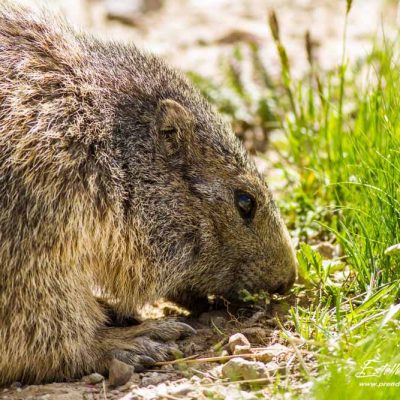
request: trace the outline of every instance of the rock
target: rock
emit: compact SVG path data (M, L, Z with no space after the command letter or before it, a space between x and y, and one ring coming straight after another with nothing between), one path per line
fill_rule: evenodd
M242 334L240 333L236 333L229 338L228 347L231 354L246 354L251 352L251 347L250 343L246 337Z
M235 358L227 362L222 368L222 376L231 380L252 380L257 379L264 378L268 377L268 370L264 363L256 361L249 361L242 358Z
M161 383L170 379L173 375L166 373L162 373L153 372L145 374L143 377L141 381L142 386L148 386L153 385L155 386Z
M220 354L221 357L226 357L230 355L230 353L226 350L224 348Z
M280 372L284 372L284 369L277 363L273 361L266 363L265 366L268 372L270 373L274 373L279 370L283 370Z
M258 351L255 355L256 360L261 361L265 363L269 362L273 359L273 355L267 350L265 351Z
M201 378L199 376L195 375L193 375L190 379L191 382L193 383L197 383L201 382Z
M257 352L256 356L257 360L265 362L268 362L277 357L283 354L285 354L291 351L289 348L278 343L276 343L258 352Z
M186 396L191 392L195 389L194 388L190 383L186 382L185 382L169 389L169 391L172 395L179 396Z
M251 349L247 346L242 346L239 345L235 346L233 353L235 355L240 355L247 354L251 353Z
M170 372L174 371L173 365L167 364L168 365L164 365L160 367L160 370L166 371L170 371Z
M101 374L97 373L92 373L92 374L85 376L84 376L82 380L86 383L92 384L96 384L101 382L105 379Z
M138 385L134 385L132 382L128 381L127 383L119 387L118 386L118 391L120 392L124 392L130 390L134 387Z
M223 365L217 365L208 371L208 377L202 379L202 383L207 383L206 380L210 379L210 377L212 377L216 379L220 378L222 374L222 371ZM210 383L214 382L212 381L208 382Z
M110 363L109 372L109 384L114 387L121 386L127 383L133 375L134 369L133 367L129 365L114 358Z
M129 383L136 385L140 383L141 382L141 378L139 374L137 373L133 373L129 381Z
M139 374L137 373L133 373L131 377L127 383L123 385L118 388L119 391L122 392L130 390L135 387L137 387L140 382L141 384L141 378Z

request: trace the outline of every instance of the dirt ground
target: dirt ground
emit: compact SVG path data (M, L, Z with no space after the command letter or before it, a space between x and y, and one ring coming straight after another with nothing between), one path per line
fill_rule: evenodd
M268 63L271 73L278 73L279 63L266 21L269 10L275 9L279 17L283 40L286 44L295 75L301 76L306 69L306 58L304 48L304 34L309 29L318 50L319 63L325 69L335 65L341 57L345 1L317 0L169 0L159 9L154 1L154 9L146 12L123 9L115 11L115 2L98 0L52 0L47 7L60 11L77 27L110 40L133 42L139 46L162 56L172 64L185 70L191 70L218 79L220 59L231 53L234 46L241 41L257 42L262 50L261 54ZM111 388L106 381L91 384L84 381L33 386L23 386L17 382L7 388L0 389L0 399L55 399L59 400L82 399L143 399L164 398L168 399L185 398L254 398L256 391L263 396L268 396L268 387L249 392L221 378L221 363L203 361L196 363L165 365L133 375L128 383L120 387ZM197 334L178 344L185 356L211 357L220 355L230 335L241 332L246 336L255 352L280 342L286 347L270 360L272 375L278 371L289 380L294 380L299 373L297 351L282 339L278 320L284 323L287 307L296 300L292 297L273 301L262 308L255 308L238 317L224 311L215 311L203 314L197 319L189 319L189 323L197 330ZM354 5L349 21L347 50L351 61L366 54L371 45L371 39L379 32L382 18L395 23L397 18L396 2L373 0L357 0ZM45 0L13 0L34 8L42 6ZM307 387L300 387L303 393L307 392Z
M330 68L339 61L342 51L342 39L346 2L342 0L337 1L325 0L164 0L163 7L145 12L136 12L130 4L141 3L137 0L11 0L35 8L46 7L61 13L74 25L79 28L110 40L133 42L140 47L161 55L172 64L185 70L192 70L210 76L218 75L218 65L221 57L231 53L232 47L240 41L255 41L261 46L263 55L272 72L277 72L279 63L267 24L267 15L270 10L275 10L280 21L281 33L295 73L300 76L306 67L306 59L304 51L304 33L309 30L319 49L319 62L323 68ZM397 11L394 1L378 0L355 0L349 20L347 46L349 57L353 60L366 54L371 45L371 37L380 31L382 19L396 21ZM152 4L162 3L162 0L146 0Z
M291 387L302 386L297 381L299 373L298 363L294 362L296 355L293 349L280 336L280 324L290 331L290 325L285 322L288 306L294 304L295 299L293 294L236 310L216 310L204 313L197 318L177 316L196 329L196 334L178 342L179 348L187 360L186 363L168 364L151 368L140 373L134 373L126 384L118 387L111 386L108 380L92 383L88 382L88 377L66 383L53 383L45 385L22 386L18 381L9 387L0 390L0 399L61 400L84 399L172 399L182 398L195 399L204 399L213 394L227 398L250 398L246 386L242 390L221 375L222 361L227 362L232 352L228 342L230 337L238 332L242 333L251 344L251 349L246 348L242 357L252 360L262 360L269 369L272 381L274 375L278 372L291 382ZM153 314L162 311L169 314L176 311L163 303L152 307ZM255 391L259 395L268 396L268 390L260 387ZM214 359L222 356L228 357L220 362ZM307 361L312 365L312 360Z

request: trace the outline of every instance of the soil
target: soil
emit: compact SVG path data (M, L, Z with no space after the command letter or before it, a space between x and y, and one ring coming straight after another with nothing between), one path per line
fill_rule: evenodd
M256 42L260 47L263 58L268 61L270 72L275 75L279 70L279 63L266 21L269 10L275 9L279 19L283 40L286 45L294 74L300 77L305 72L307 62L304 47L304 34L309 29L316 47L319 64L326 69L336 65L342 54L342 35L346 2L326 0L169 0L160 7L161 2L148 11L128 11L112 16L104 0L53 0L47 4L49 8L61 11L73 25L109 40L132 41L141 47L161 55L170 63L185 70L191 70L218 79L220 59L232 53L234 46L242 42ZM197 363L165 365L133 375L129 383L117 388L111 388L106 380L96 384L89 384L83 380L64 383L24 386L17 382L6 388L0 388L0 399L62 400L83 399L143 399L164 398L168 399L185 398L253 398L246 385L239 387L221 379L220 363L203 362ZM263 307L248 308L235 315L227 311L213 311L203 314L197 319L184 317L197 331L196 335L178 343L185 356L207 357L220 355L231 335L240 332L246 336L253 348L264 348L276 343L281 343L289 349L282 357L273 359L279 369L303 393L307 393L308 386L294 381L299 374L298 355L282 337L280 323L290 330L290 324L285 323L288 306L296 301L293 297L273 300ZM374 0L354 1L348 24L347 54L352 61L366 55L371 45L371 38L379 33L381 18L385 13L385 20L395 21L397 11L390 2ZM44 4L45 0L14 0L35 8ZM150 313L160 315L166 304L153 306ZM254 388L264 395L268 396L268 388ZM265 172L269 170L267 160L259 166ZM311 371L314 362L306 359Z
M174 317L186 322L196 329L195 335L178 342L179 349L188 360L201 359L197 364L191 361L154 367L139 373L134 373L127 383L118 387L112 387L107 380L93 384L87 383L90 377L84 377L80 380L63 383L54 383L43 385L22 385L17 381L9 387L0 390L0 399L20 399L41 400L52 399L61 400L84 399L117 399L168 398L168 391L173 393L173 398L206 398L205 390L216 390L218 394L230 383L221 378L221 363L209 362L203 358L210 358L227 354L229 337L240 331L249 341L254 353L277 343L282 344L283 351L273 361L275 370L285 371L285 375L295 379L299 372L296 363L289 365L288 360L293 358L293 351L281 337L280 324L289 330L293 329L286 321L288 307L297 301L293 295L271 299L265 299L256 304L249 305L235 310L226 309L214 310L202 314L197 318L181 315L180 310L167 303L160 302L147 309L147 313L175 315Z
M106 39L135 43L140 47L160 55L174 65L185 70L192 70L207 76L215 77L219 72L221 57L231 54L234 46L241 42L256 42L262 49L261 54L273 73L279 71L279 62L267 22L268 13L272 10L277 12L283 42L287 48L293 71L297 76L302 76L307 67L304 40L306 31L310 31L314 43L318 49L318 60L322 68L330 68L340 61L342 54L342 39L346 6L346 1L312 0L158 0L11 0L34 8L47 7L66 16L69 22L78 28L93 33ZM347 46L349 59L353 60L366 55L372 44L370 39L381 32L381 20L395 22L398 14L394 3L382 0L354 0L348 23ZM145 12L135 11L132 4L149 3L159 5Z

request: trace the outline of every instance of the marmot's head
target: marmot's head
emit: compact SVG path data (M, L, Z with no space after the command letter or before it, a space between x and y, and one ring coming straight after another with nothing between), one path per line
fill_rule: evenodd
M288 233L272 198L270 191L242 146L229 127L221 121L204 99L184 81L179 81L177 88L167 91L142 113L143 126L137 130L132 160L126 160L127 167L130 172L132 211L141 217L141 222L146 228L152 255L147 255L152 269L156 270L156 283L147 282L148 286L157 287L161 295L192 310L199 307L199 302L210 294L219 295L229 299L237 299L242 288L254 293L261 290L273 293L285 293L292 285L296 276L296 259ZM151 141L141 142L139 136L150 132Z

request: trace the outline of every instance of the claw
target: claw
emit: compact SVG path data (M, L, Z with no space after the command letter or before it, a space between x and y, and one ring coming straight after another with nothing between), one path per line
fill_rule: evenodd
M143 363L145 365L152 365L156 363L156 360L153 358L148 356L142 355L144 356L140 356L141 363Z
M147 321L135 327L123 328L113 328L106 331L109 338L109 343L110 349L107 354L107 358L114 358L124 363L134 367L136 372L140 372L148 366L160 361L165 361L180 358L182 354L177 346L173 342L178 339L192 335L196 332L192 327L185 323L172 319L158 321Z
M178 338L184 338L194 335L192 334L196 334L196 330L188 324L180 322L177 322L177 323L181 328L182 329L181 336Z
M173 341L190 336L196 333L196 332L192 327L185 323L179 322L175 320L171 319L166 321L158 322L160 321L149 321L145 323L144 329L142 334L147 335L154 340L162 341L164 342Z

